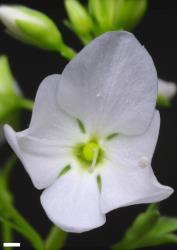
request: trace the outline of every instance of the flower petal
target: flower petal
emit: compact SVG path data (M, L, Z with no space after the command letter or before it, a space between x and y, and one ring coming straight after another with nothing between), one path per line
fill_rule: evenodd
M21 132L17 133L9 126L5 124L4 129L6 138L8 142L19 158L23 164L27 172L30 176L33 183L36 188L42 189L52 184L59 174L62 169L69 163L69 159L67 149L65 148L57 147L59 146L54 144L49 145L47 141L34 138L28 135L28 129Z
M125 134L141 134L146 130L151 121L153 114L156 101L157 89L157 74L152 59L146 50L131 33L120 31L118 32L110 32L103 35L93 41L87 46L67 65L62 74L58 95L58 99L59 103L64 110L80 119L85 123L88 130L99 133L102 128L103 133L117 132Z
M143 169L139 168L131 171L121 166L110 164L105 170L101 176L102 180L101 205L101 210L104 214L114 209L130 205L144 203L151 203L158 202L168 197L173 193L173 189L167 186L164 186L159 183L154 175L151 167L149 166Z
M144 160L144 165L151 165L151 162L157 141L159 133L160 125L160 116L159 111L155 111L153 119L149 127L143 135L135 136L127 136L119 134L116 138L110 141L109 142L109 146L107 149L107 154L109 158L116 166L119 162L119 164L127 167L134 168L143 167L143 162Z
M133 204L148 203L160 201L168 197L173 191L170 187L164 186L159 183L154 175L152 168L150 166L152 157L155 147L157 140L159 130L160 120L159 112L156 111L152 122L146 133L140 136L123 136L119 136L114 142L110 143L113 150L108 153L110 160L111 164L105 168L101 175L102 181L101 206L102 212L106 213L116 208L117 208Z
M29 129L18 133L14 132L9 126L5 126L5 134L7 140L22 162L26 170L30 176L35 187L41 189L46 187L52 183L57 177L59 173L70 161L68 152L72 146L82 135L80 132L77 122L74 118L70 117L64 112L59 107L56 100L56 91L60 82L60 75L53 75L46 78L41 84L37 93L31 121Z
M77 120L72 117L67 115L59 106L57 102L57 90L60 84L60 75L54 74L56 75L51 75L45 78L42 82L37 92L30 125L29 128L29 135L39 138L50 140L53 142L57 143L62 146L66 144L67 146L71 141L75 139L77 140L80 135L80 131L78 127Z
M44 209L51 221L65 231L78 233L88 231L92 229L100 226L105 223L105 217L100 211L100 204L99 202L100 196L96 180L93 176L84 171L77 172L72 170L63 176L62 176L51 186L44 191L41 196L41 202Z

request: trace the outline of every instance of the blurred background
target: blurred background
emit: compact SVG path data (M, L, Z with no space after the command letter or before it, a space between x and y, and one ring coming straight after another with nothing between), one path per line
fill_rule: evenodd
M165 80L173 81L177 83L177 8L174 1L149 0L149 9L142 21L133 32L150 53L155 63L159 77ZM12 71L22 91L26 97L33 99L40 83L45 76L55 73L61 73L67 62L67 61L57 54L37 49L21 43L11 38L3 32L3 26L0 24L0 54L7 54L10 62ZM160 110L161 116L161 124L160 135L153 161L153 168L158 179L161 183L177 189L177 98L173 100L171 109L164 109ZM137 214L145 210L146 205L139 205L119 209L108 214L107 217L107 223L102 227L87 233L79 234L70 234L66 243L66 247L86 249L88 247L97 248L104 247L108 249L108 246L118 241L122 236L124 231L131 223ZM15 196L15 202L18 209L43 236L45 236L51 224L44 212L39 201L40 192L35 189L20 162L18 162L14 170L11 180L11 188ZM65 42L78 51L83 47L78 38L63 25L62 21L66 16L63 4L63 0L45 0L41 1L37 0L5 1L5 0L0 3L19 3L42 11L50 16L56 23L60 29L64 37ZM177 193L175 192L169 199L162 202L160 208L161 212L166 215L177 216ZM7 144L0 149L0 166L8 156L12 152ZM30 114L26 111L22 114L21 125L21 129L25 129L28 125L30 120ZM22 243L22 249L31 249L25 240L16 235L16 241ZM177 247L164 246L159 248L155 247L150 249L177 249Z

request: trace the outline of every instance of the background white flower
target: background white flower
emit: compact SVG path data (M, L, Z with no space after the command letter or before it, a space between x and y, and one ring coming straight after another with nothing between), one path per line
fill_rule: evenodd
M113 209L133 204L157 202L166 198L174 191L169 187L159 184L151 167L151 162L159 132L160 120L159 112L155 110L157 91L157 74L152 59L144 47L140 45L134 36L127 32L111 32L103 35L93 41L80 52L66 67L61 76L53 75L46 78L39 87L29 128L21 132L17 133L6 124L5 129L6 137L9 143L23 163L35 186L40 189L46 188L41 197L42 204L49 218L65 231L76 232L87 231L105 224L105 214Z
M175 83L171 82L168 82L161 79L159 79L158 82L158 94L161 96L163 96L170 100L171 99L175 96L177 91L177 87Z

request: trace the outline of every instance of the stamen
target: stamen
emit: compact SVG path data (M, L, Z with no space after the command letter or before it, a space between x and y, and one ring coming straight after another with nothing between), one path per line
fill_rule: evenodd
M93 173L94 169L96 165L99 152L99 148L95 148L94 150L93 148L94 154L94 156L90 167L89 170L90 173Z

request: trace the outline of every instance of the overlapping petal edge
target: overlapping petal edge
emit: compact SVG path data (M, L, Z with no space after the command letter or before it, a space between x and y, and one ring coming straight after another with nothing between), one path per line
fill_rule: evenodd
M46 78L40 86L37 95L30 125L28 129L17 133L7 125L5 125L5 134L7 140L22 162L34 185L40 189L46 188L41 197L41 202L49 218L65 231L74 232L84 232L105 224L105 213L117 208L133 204L157 202L168 197L174 191L169 187L159 184L150 165L159 133L160 119L159 112L155 110L157 91L157 75L152 59L146 50L131 33L122 32L110 32L103 35L93 41L80 52L66 67L61 76L53 75ZM93 133L99 137L106 155L104 164L91 173L80 167L75 158L69 153L73 145L81 141L87 141ZM64 167L70 167L67 173L60 175ZM101 189L98 188L97 177L101 177ZM84 126L84 130L77 125L79 120ZM117 138L111 138L111 134L117 134Z

